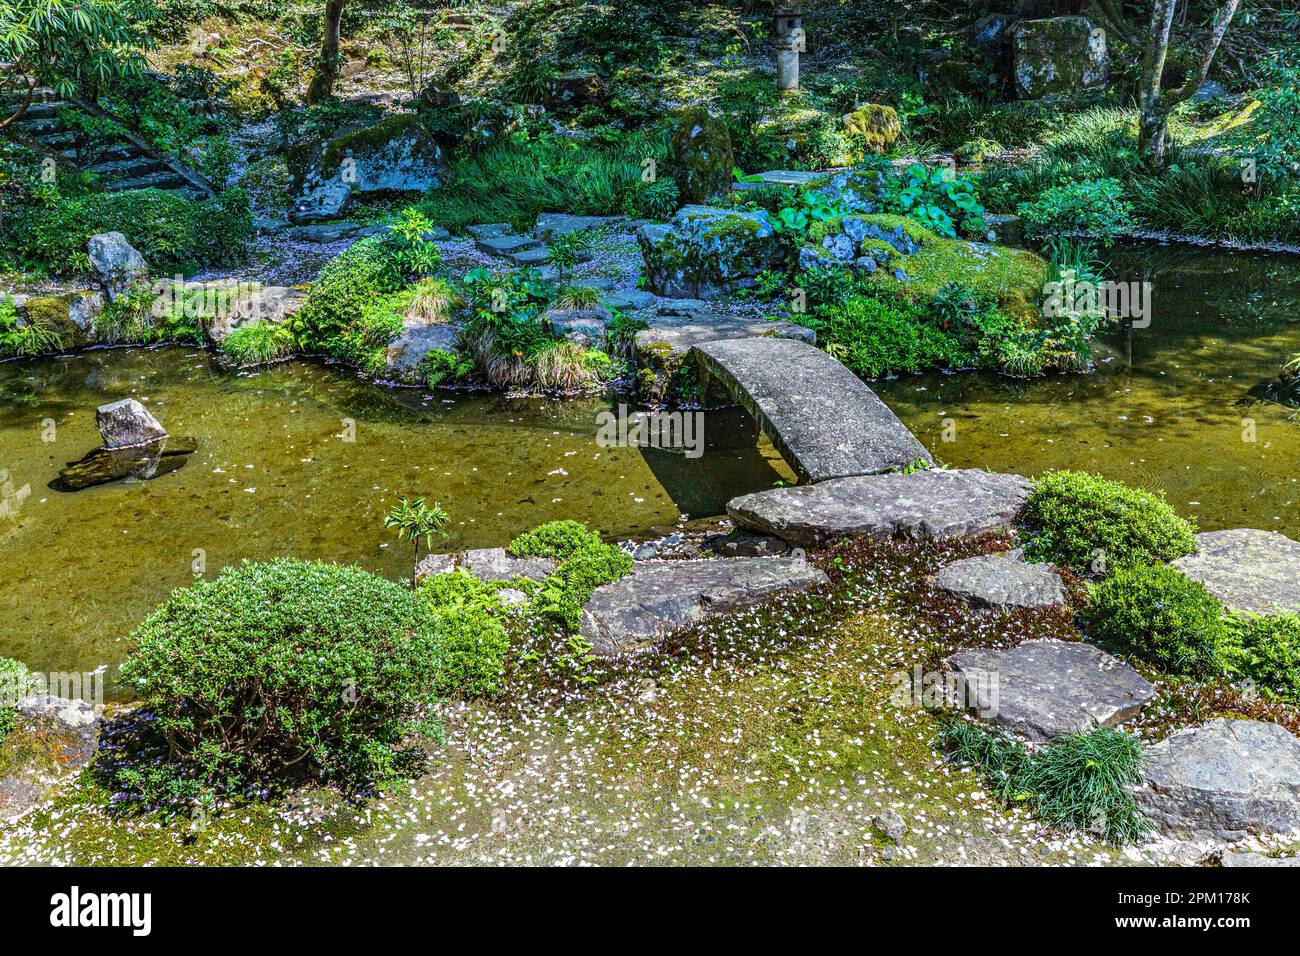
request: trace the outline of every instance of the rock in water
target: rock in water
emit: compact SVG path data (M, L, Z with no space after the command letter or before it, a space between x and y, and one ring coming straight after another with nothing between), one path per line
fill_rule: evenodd
M1239 840L1250 834L1287 833L1300 828L1300 741L1279 724L1217 717L1198 727L1178 731L1162 742L1148 749L1137 798L1140 806L1164 834L1177 837Z
M121 232L107 232L94 235L88 241L87 252L93 269L111 302L138 284L148 281L149 267L142 255L130 244Z
M141 403L133 399L123 400L103 405L96 410L96 421L107 450L141 445L167 438L167 433L161 425Z
M998 608L1022 607L1037 608L1064 605L1065 593L1061 577L1048 564L1031 564L1001 555L983 555L955 561L942 568L932 579L935 587L963 598L977 605Z
M1021 476L973 470L927 470L908 474L899 473L841 478L815 484L760 492L735 498L726 505L729 514L738 527L777 536L799 547L819 547L845 537L940 539L959 537L1005 527L1011 524L1028 496L1031 482Z
M978 711L981 716L1036 741L1044 741L1063 734L1085 732L1103 725L1112 725L1134 717L1155 695L1155 688L1127 664L1087 643L1050 640L1029 641L1009 650L964 649L946 660L949 665L962 679L966 693L960 703Z
M1201 583L1217 597L1231 607L1262 614L1284 611L1300 612L1300 544L1278 533L1251 529L1235 529L1197 534L1198 553L1174 560L1173 566L1188 577Z
M597 654L612 657L643 648L669 632L694 625L711 616L744 609L778 595L798 592L828 582L825 574L802 559L769 557L640 563L621 579L597 588L583 610L580 634L590 641Z

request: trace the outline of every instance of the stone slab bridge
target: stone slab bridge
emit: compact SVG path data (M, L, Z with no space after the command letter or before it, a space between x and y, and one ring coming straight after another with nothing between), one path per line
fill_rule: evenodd
M927 450L872 390L839 361L813 345L792 339L763 336L699 343L691 349L699 365L701 393L707 403L734 400L747 410L802 481L814 483L837 478L868 475L904 468L918 461L934 464Z

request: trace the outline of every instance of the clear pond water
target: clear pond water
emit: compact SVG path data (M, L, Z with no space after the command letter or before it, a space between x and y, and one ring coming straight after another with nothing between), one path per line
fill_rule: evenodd
M100 350L65 358L0 363L0 558L6 573L0 608L0 651L42 671L88 671L120 661L130 629L172 588L190 582L197 559L209 574L240 560L286 556L353 562L396 578L410 574L412 554L381 526L384 514L401 495L438 499L453 517L445 549L495 545L542 521L571 516L620 538L674 527L682 518L720 514L729 498L792 476L738 408L708 414L705 456L694 460L663 450L598 446L598 415L613 403L602 399L559 402L378 388L339 368L293 361L250 375L220 371L201 350ZM1036 474L1050 468L1082 468L1167 492L1172 505L1207 529L1252 526L1300 537L1300 412L1258 396L1288 356L1300 351L1300 261L1293 258L1148 246L1109 253L1116 276L1154 282L1152 326L1105 342L1100 373L1022 382L982 373L930 374L873 384L942 463ZM101 404L128 396L146 403L174 436L194 436L199 447L180 470L150 481L118 482L67 494L48 487L60 468L99 445L93 410ZM955 423L955 442L942 441L947 420Z

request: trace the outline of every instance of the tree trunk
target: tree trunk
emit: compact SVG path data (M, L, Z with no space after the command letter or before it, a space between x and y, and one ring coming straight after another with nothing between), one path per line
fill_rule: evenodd
M1182 86L1168 91L1161 89L1171 32L1179 0L1155 0L1141 67L1139 95L1139 150L1152 165L1163 166L1166 160L1168 117L1173 107L1196 93L1205 81L1216 53L1241 1L1226 0L1216 12L1213 26L1197 67L1189 72Z
M332 95L338 71L341 20L344 8L345 0L326 0L325 19L321 52L317 71L310 85L307 95L308 103L316 104Z

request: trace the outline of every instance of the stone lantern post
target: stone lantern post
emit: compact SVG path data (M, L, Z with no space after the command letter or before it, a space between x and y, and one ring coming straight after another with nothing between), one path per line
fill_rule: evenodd
M774 45L777 73L777 87L780 92L799 89L799 54L805 50L805 37L801 22L802 8L798 0L777 0L773 21L774 27Z

